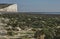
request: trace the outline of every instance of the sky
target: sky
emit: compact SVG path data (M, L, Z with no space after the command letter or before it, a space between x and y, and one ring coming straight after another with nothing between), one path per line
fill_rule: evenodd
M0 3L17 3L18 7L18 11L21 12L60 12L60 0L0 0Z

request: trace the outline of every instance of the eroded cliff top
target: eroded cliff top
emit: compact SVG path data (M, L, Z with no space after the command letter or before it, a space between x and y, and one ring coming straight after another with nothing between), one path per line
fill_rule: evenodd
M0 4L0 9L3 8L7 7L13 4Z

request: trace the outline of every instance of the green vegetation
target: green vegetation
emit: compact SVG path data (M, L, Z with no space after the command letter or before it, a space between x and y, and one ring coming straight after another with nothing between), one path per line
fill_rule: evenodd
M41 15L37 15L27 14L1 14L0 17L5 19L9 19L9 21L5 22L6 21L2 21L2 23L6 23L7 25L4 26L5 28L8 32L8 35L16 35L12 33L14 32L12 31L18 31L20 30L15 27L17 27L21 28L21 29L26 31L31 28L32 28L31 31L39 32L40 33L34 35L40 35L38 34L42 35L40 34L45 34L46 37L44 38L49 39L55 39L53 38L57 37L55 38L60 37L60 27L59 29L60 25L60 16L49 16L43 15L45 16ZM25 38L24 36L23 39L30 39L27 37ZM27 34L31 34L29 33L31 32L27 33ZM10 28L11 26L13 28ZM5 27L10 27L8 28ZM10 32L9 33L9 31L10 31ZM37 38L37 37L36 36L36 38Z

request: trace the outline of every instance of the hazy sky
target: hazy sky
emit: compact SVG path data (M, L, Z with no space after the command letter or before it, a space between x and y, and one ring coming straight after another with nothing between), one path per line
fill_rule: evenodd
M60 0L0 0L0 3L17 3L18 5L18 11L23 12L60 12Z

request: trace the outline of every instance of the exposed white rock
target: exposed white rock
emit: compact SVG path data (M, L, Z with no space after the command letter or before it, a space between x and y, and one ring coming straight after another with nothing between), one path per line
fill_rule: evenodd
M4 8L0 9L1 12L17 12L17 4L12 4Z
M19 31L23 30L21 28L17 27L15 28L18 29Z
M56 27L59 28L60 28L60 26Z

